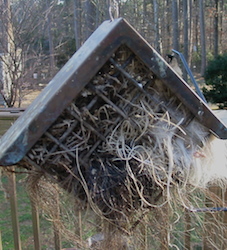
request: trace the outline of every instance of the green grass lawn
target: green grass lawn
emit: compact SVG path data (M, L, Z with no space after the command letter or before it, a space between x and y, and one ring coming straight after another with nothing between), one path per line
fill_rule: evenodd
M30 200L26 191L25 185L26 179L26 174L16 174L17 203L18 209L18 217L19 223L21 244L22 250L34 250L33 226L32 225L32 213ZM7 193L6 188L8 184L8 179L3 173L0 177L0 226L2 241L3 250L10 250L14 249L13 228L12 230L11 212L10 201ZM42 250L55 250L54 237L54 233L53 226L50 220L47 219L47 215L40 211L40 241ZM62 238L62 248L73 247L72 242L71 243ZM91 235L84 235L90 232L89 230L85 230L83 236L86 238ZM69 203L73 203L69 200L66 206L69 207ZM75 222L71 221L71 224L75 226Z
M34 250L33 237L32 219L31 206L30 201L25 189L23 183L25 179L25 175L18 174L16 177L17 194L18 216L20 230L20 234L22 249L30 250ZM10 203L9 198L7 194L4 190L8 183L6 176L2 176L1 180L0 197L0 228L2 236L2 245L4 250L10 250L14 249L13 231L12 227L11 214ZM42 249L54 249L53 238L53 232L51 223L42 216L40 216L40 233L41 237Z
M25 174L17 174L16 177L17 197L18 211L18 217L20 229L20 234L22 250L34 250L34 246L32 222L32 214L30 201L25 189ZM10 250L14 249L13 231L12 228L10 202L5 189L8 183L7 177L3 175L0 178L0 228L2 236L2 242L3 250ZM184 210L178 207L169 219L173 222L174 228L171 232L171 236L175 238L174 243L181 249L183 249L185 231L184 216ZM51 222L47 220L44 214L40 213L40 238L42 250L55 250L54 241L54 236L52 224ZM191 228L190 233L191 239L191 243L194 247L191 249L202 249L201 226L203 224L204 214L196 214L198 218L194 218L195 215L190 213L191 220ZM82 236L85 241L90 236L95 234L101 229L97 227L98 223L95 219L96 218L91 210L82 211L82 224L83 222ZM78 230L78 217L75 211L75 204L73 205L73 200L62 191L59 192L59 193L62 204L71 214L71 220L65 217L64 220L69 224L71 229L74 231ZM147 241L149 245L154 246L154 242L153 235L158 232L152 232L152 227L148 226L147 231ZM66 241L63 238L62 248L73 247L72 243ZM199 205L203 206L204 198L200 193L194 195L202 202ZM152 223L152 218L153 214L146 216L151 219L150 223ZM198 200L194 206L198 206ZM151 248L155 250L159 248Z

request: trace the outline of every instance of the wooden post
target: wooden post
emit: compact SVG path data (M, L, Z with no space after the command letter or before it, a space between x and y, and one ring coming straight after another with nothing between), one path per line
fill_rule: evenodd
M3 250L2 246L2 242L1 231L0 232L0 250Z
M227 212L225 212L224 215L224 219L223 219L226 227L227 229ZM224 200L227 207L227 190L226 188L224 195ZM226 235L226 237L227 237L227 236Z
M82 213L80 209L78 212L78 220L79 224L78 222L79 226L79 234L80 240L82 243L82 234L83 236L82 229Z
M184 248L187 249L191 249L191 236L190 238L191 221L190 212L187 210L186 209L184 213L185 225L185 229L184 244Z
M20 232L19 228L18 211L17 203L16 188L16 180L15 173L13 172L11 173L9 173L8 178L9 182L8 185L9 195L11 210L12 225L13 229L14 245L16 250L21 250ZM14 167L13 166L12 171L14 171Z
M74 212L77 216L78 220L75 220L74 223L75 230L75 234L79 236L80 242L82 242L83 238L83 232L82 217L82 208L78 203L76 200L74 203L74 208L73 206ZM97 221L97 223L96 226L98 223Z
M54 229L54 238L55 246L55 250L61 250L62 246L61 245L61 235L58 228L57 223L58 225L58 220L60 219L60 215L59 200L59 196L58 194L56 198L57 200L56 204L57 203L56 207L57 206L56 210L57 210L56 218L55 218L54 219L53 225ZM56 219L56 221L54 220Z
M169 230L169 204L167 203L161 207L156 209L156 213L154 215L157 225L157 238L160 242L158 243L160 244L159 247L160 250L168 250L169 248L169 236L168 238Z
M164 205L162 209L162 223L161 221L162 226L162 230L161 234L162 236L162 240L161 244L160 249L164 250L168 250L169 248L169 241L168 237L169 229L169 205L168 203Z
M147 219L147 215L145 215L144 220L145 222L143 226L142 224L143 229L142 227L143 241L143 248L144 250L148 250L148 230Z
M206 213L205 218L205 229L206 229L203 241L203 249L205 249L209 250L214 249L214 245L213 244L219 249L223 249L225 248L225 244L223 240L227 238L226 227L227 217L226 212L216 211L218 212L212 213ZM226 190L223 189L217 186L213 186L209 188L213 198L214 199L207 198L207 202L209 206L216 207L224 207L226 203L227 199L227 194ZM212 243L209 242L211 239Z
M61 250L61 238L60 233L56 225L55 226L55 222L53 226L54 226L54 238L55 246L55 250Z
M40 232L39 215L38 208L36 204L34 203L36 202L31 201L32 213L32 223L33 229L34 245L34 249L37 250L41 250L40 237Z

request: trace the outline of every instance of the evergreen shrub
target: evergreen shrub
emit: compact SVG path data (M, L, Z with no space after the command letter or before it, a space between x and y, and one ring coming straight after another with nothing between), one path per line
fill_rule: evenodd
M221 109L226 108L227 108L227 54L223 54L216 57L215 59L211 60L207 67L205 74L205 79L206 85L203 89L203 92L205 97L209 102L217 104Z

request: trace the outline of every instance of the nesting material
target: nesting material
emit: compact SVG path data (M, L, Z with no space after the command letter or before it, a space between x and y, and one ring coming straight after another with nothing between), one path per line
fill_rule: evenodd
M93 234L102 232L104 236L103 242L99 242L94 249L126 249L133 246L137 249L149 249L151 245L156 249L173 245L175 241L184 242L183 235L178 227L182 227L182 208L187 208L188 212L205 205L213 206L213 203L206 202L206 197L211 197L210 201L215 201L218 206L224 206L223 202L206 190L207 186L218 181L222 184L227 176L225 163L222 168L222 176L219 172L220 168L212 164L213 154L212 146L219 141L212 140L209 130L200 124L189 110L143 63L127 46L121 46L111 57L51 126L35 144L18 165L29 170L26 184L32 200L47 212L59 232L81 249L89 248L88 242L82 240L81 232L75 234L75 224L80 225L78 213L82 212L85 218L88 212L92 219L98 216L98 221L106 221L103 225L98 224ZM193 227L200 229L193 234L200 234L204 219L199 215L195 215ZM91 228L91 224L84 219L83 228ZM56 186L63 187L64 192ZM67 196L65 191L70 194L65 202Z
M202 168L197 163L197 158L204 158L202 148L206 142L210 132L197 122L184 105L152 74L128 48L122 46L118 50L105 65L81 92L79 96L68 106L57 120L39 140L27 155L25 162L21 163L30 168L36 167L42 171L47 173L64 188L80 199L94 203L107 218L114 218L118 216L127 215L136 209L158 205L164 191L167 191L167 200L170 199L170 189L175 186L183 186L196 181L196 185L200 185L200 179L195 179L196 172Z
M212 232L211 227L204 222L205 217L197 211L207 211L206 206L217 207L227 207L222 196L209 191L207 187L218 182L224 186L227 175L227 166L218 162L221 156L213 157L213 147L217 147L218 140L212 142L211 130L218 138L227 139L227 129L200 99L128 23L124 19L120 18L111 22L106 20L92 35L48 85L41 94L1 139L0 150L0 165L5 166L17 165L28 169L27 188L34 203L48 213L57 231L64 235L67 241L73 240L78 249L89 249L86 239L100 232L104 237L103 243L98 242L94 249L166 249L170 248L190 249L188 237L188 232L195 239L201 242L202 235L205 231ZM218 226L213 235L223 236L217 249L223 249L222 245L226 247L226 227L220 217L215 217L210 223ZM206 240L213 247L216 241L208 235Z

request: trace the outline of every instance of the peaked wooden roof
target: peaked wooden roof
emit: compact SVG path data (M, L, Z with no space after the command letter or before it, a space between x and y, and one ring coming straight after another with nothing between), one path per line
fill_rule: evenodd
M214 134L221 139L227 139L227 129L223 123L218 119L207 105L203 101L169 66L165 61L122 17L113 21L105 21L90 37L51 81L36 99L17 120L0 140L0 165L4 166L15 164L21 160L36 142L59 116L62 112L80 92L84 87L100 69L110 57L121 45L125 45L133 51L144 63L188 108L198 120Z

